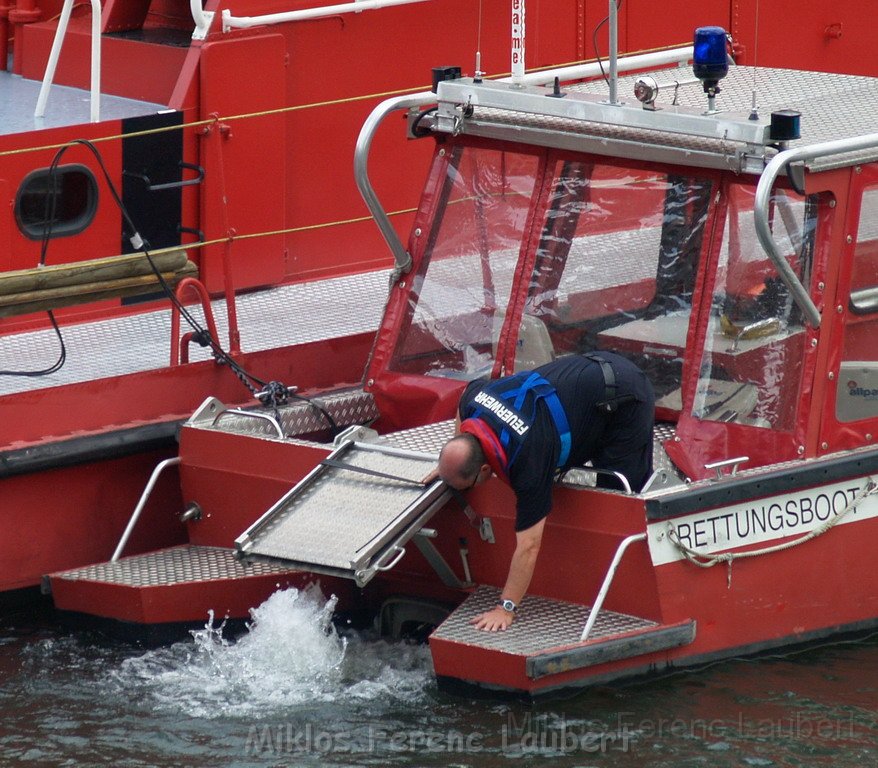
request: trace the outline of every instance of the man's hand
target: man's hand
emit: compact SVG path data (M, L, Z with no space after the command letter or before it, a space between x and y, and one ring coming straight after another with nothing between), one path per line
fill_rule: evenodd
M438 466L427 474L421 481L424 485L428 485L437 479L439 476Z
M505 631L512 623L514 619L514 614L498 605L491 610L478 615L471 619L470 623L480 630L495 632L498 631Z

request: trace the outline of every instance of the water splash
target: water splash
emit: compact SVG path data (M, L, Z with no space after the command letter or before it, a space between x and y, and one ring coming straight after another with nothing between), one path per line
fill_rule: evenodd
M330 622L337 601L334 596L327 601L316 586L301 590L293 588L277 591L264 603L252 611L248 631L234 642L224 636L225 623L215 626L213 615L203 629L193 632L193 640L124 660L110 677L129 694L146 693L159 708L207 718L229 716L268 717L300 707L346 702L385 700L394 703L422 698L432 678L427 648L367 640L358 635L341 636Z

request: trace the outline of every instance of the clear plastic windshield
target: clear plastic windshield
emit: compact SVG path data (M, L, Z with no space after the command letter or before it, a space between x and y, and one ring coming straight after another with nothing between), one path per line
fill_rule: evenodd
M792 431L800 392L805 336L801 313L775 269L756 240L753 218L754 186L730 185L728 215L717 271L704 350L692 414L702 420L732 422L787 432ZM774 239L779 249L804 285L808 286L813 256L817 217L817 199L801 197L794 192L778 190L771 200L771 224Z
M682 370L695 281L713 182L708 179L668 174L660 171L611 165L559 161L555 166L554 179L522 329L536 318L546 325L555 355L606 349L628 356L648 373L658 396L679 410Z
M534 155L467 147L456 149L449 165L442 194L445 200L435 224L411 295L410 322L400 337L390 366L395 371L470 379L490 372L517 264L537 176L539 161Z
M546 162L536 156L467 146L459 149L449 166L445 195L411 295L410 322L402 328L391 363L391 370L468 379L491 372L502 330L511 336L513 369L531 368L565 354L609 349L628 356L648 373L659 396L679 410L682 370L694 290L715 178L677 175L660 170L549 156ZM504 329L511 321L510 292L518 272L516 301L523 311L519 327Z

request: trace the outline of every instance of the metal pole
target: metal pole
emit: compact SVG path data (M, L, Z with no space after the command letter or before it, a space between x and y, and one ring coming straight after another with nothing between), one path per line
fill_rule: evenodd
M64 0L64 2L49 57L37 102L35 117L40 118L44 117L49 90L52 84L74 2L74 0Z
M128 524L109 562L114 562L118 560L125 546L142 511L146 504L159 477L166 468L180 464L181 460L178 456L163 461L158 464L154 470L144 490Z
M609 0L609 103L613 105L618 104L617 94L618 84L618 12L616 0Z
M582 642L586 641L596 621L606 596L612 583L614 576L622 557L629 546L633 543L646 540L646 532L629 536L622 541L617 550L612 561L591 611L584 629L579 640Z
M101 54L101 23L102 13L100 0L91 0L92 16L91 32L92 36L91 45L91 72L90 85L91 89L90 106L90 114L91 122L96 123L100 121Z
M345 13L379 9L385 7L423 2L428 0L358 0L354 2L342 4L250 17L233 17L228 9L222 10L223 31L227 32L232 28L247 28L260 25L266 25L333 16Z
M648 69L673 64L678 64L692 59L693 46L685 46L652 53L622 57L617 63L617 68L620 72L638 69ZM600 68L597 62L528 73L523 76L521 85L539 85L552 83L555 77L559 77L561 81L572 81L600 75ZM511 82L511 78L504 78L496 82Z
M511 31L511 64L512 82L516 85L521 85L525 72L524 62L525 58L525 36L526 32L525 19L525 0L512 0Z
M74 0L65 0L59 20L37 102L35 117L40 118L44 117L49 93L56 71L74 2ZM101 58L101 9L100 0L91 0L92 16L91 39L90 116L91 122L100 122L100 80Z

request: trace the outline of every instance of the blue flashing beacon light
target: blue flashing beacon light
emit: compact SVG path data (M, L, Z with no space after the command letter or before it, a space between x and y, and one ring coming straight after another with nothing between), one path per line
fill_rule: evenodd
M694 40L693 71L695 76L702 81L705 92L713 91L718 92L717 83L728 74L727 49L727 33L722 27L708 26L695 29Z

